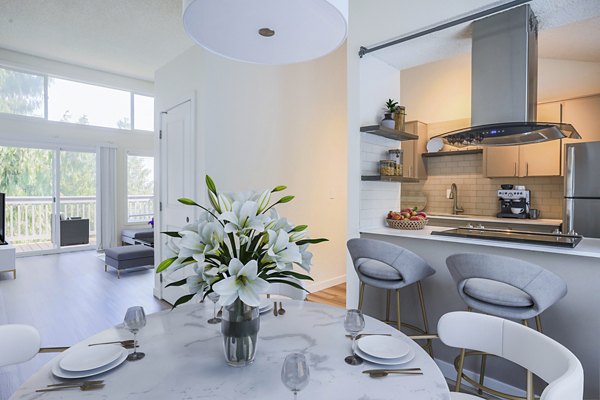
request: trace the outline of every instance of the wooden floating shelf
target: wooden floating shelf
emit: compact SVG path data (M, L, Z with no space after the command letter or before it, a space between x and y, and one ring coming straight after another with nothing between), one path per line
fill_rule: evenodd
M383 137L390 139L401 141L414 140L418 140L418 135L389 128L378 126L380 125L374 125L370 126L362 126L359 131Z
M392 176L370 175L364 175L360 177L362 181L374 181L389 182L412 183L418 183L420 179L401 176Z
M431 157L452 156L464 155L473 154L479 154L483 153L483 149L471 149L473 150L468 150L448 151L444 151L432 153L424 153L423 152L422 157Z

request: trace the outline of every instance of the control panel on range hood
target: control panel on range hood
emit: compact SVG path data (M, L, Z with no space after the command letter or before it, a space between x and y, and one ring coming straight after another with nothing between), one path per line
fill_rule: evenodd
M472 127L445 133L437 136L453 146L478 145L501 146L543 142L556 139L569 138L579 139L580 135L571 124L536 122L537 94L537 20L528 4L473 22L472 54L471 119Z

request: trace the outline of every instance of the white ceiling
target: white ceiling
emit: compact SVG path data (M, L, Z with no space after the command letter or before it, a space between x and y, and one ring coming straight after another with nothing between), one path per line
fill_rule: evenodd
M538 51L539 57L571 60L600 62L600 0L534 0L529 3L539 22L539 34ZM468 54L471 49L471 23L466 23L431 34L378 51L371 54L400 70L440 60L461 54Z
M154 80L154 71L193 45L193 43L184 32L181 21L181 0L0 0L0 47L50 59L147 80Z

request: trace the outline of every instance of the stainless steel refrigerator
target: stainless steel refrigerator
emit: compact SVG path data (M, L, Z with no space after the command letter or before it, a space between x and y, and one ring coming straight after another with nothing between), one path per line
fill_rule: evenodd
M563 232L568 233L573 231L585 237L600 238L600 142L590 142L565 145L565 193L563 217Z

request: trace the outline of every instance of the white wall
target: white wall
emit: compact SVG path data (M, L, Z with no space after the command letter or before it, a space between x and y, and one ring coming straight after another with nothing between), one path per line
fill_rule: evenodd
M130 131L58 122L35 118L0 114L0 145L49 146L67 146L93 149L100 145L110 145L117 148L117 186L118 190L117 195L118 202L117 215L117 236L120 240L120 232L126 225L127 212L126 207L126 157L128 150L137 154L154 155L153 132ZM139 80L44 59L11 51L0 49L0 65L35 72L126 90L131 90L140 93L152 95L153 91L153 83ZM139 227L148 227L145 223Z
M314 290L344 281L345 269L344 263L346 228L346 145L345 141L346 123L346 53L344 47L323 58L310 62L286 66L264 66L241 63L221 58L194 46L156 72L155 80L157 112L175 104L195 92L197 101L196 111L198 148L197 158L201 165L198 175L202 178L205 171L214 179L220 190L228 191L257 190L282 184L289 186L288 193L297 196L294 201L279 208L280 213L293 222L307 224L312 237L328 237L330 242L312 246ZM203 178L198 184L200 192L205 193Z

